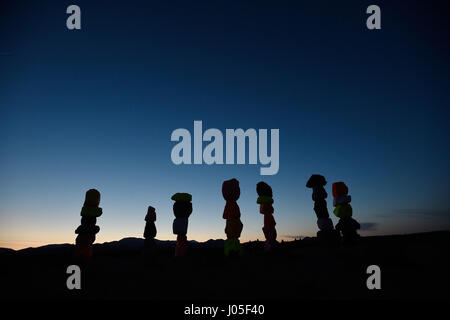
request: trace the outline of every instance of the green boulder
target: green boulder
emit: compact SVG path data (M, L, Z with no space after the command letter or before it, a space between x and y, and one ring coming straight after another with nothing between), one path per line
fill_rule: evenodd
M175 193L171 198L172 200L177 201L190 202L192 199L192 195L188 193Z

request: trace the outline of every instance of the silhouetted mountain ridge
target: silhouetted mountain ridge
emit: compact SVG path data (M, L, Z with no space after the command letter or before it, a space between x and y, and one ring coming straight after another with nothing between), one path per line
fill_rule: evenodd
M143 248L145 238L127 237L120 240L94 244L94 249L121 251L136 250L140 250ZM10 254L19 253L23 254L48 253L56 251L66 250L72 248L74 244L65 243L61 244L50 244L38 247L32 247L16 250L8 248L0 248L0 254ZM200 242L193 240L189 240L190 246L197 248L214 248L223 247L224 241L223 239L210 239L204 242ZM173 240L161 240L155 239L156 245L159 248L167 248L174 247L177 241Z
M101 243L96 243L93 245L96 252L111 253L117 253L130 251L132 252L142 250L144 246L144 238L127 237L120 240ZM21 254L54 254L63 252L67 252L73 249L74 244L64 243L62 244L50 244L38 247L31 247L18 250L14 250L9 248L0 248L0 255ZM420 237L433 237L448 234L450 231L435 231L433 232L417 233L413 234L374 236L364 237L365 241L386 241L397 238L405 240ZM189 241L191 248L212 249L223 248L225 239L210 239L204 242L200 242L193 240ZM175 248L176 240L161 240L155 239L156 247L161 249ZM285 245L302 243L303 245L314 244L318 240L314 237L306 237L300 240L285 241ZM246 247L263 245L264 242L259 240L242 243Z

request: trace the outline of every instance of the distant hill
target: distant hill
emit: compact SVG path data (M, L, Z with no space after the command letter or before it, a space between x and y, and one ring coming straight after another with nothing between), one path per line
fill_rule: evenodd
M120 252L141 250L144 245L144 238L128 237L120 240L101 243L94 243L94 250ZM51 244L38 247L33 247L16 250L5 248L0 248L0 255L5 254L48 254L56 252L66 251L73 248L74 244L63 243L65 244ZM224 246L224 239L211 239L204 242L198 242L194 240L189 241L191 248L220 248ZM156 247L162 249L175 247L176 241L172 240L161 240L155 239Z
M15 250L6 248L0 248L0 255L12 254L15 253Z

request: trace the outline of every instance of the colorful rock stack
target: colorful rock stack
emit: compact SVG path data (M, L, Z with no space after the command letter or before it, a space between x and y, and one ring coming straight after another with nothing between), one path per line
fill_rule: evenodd
M223 182L222 189L222 194L226 202L223 214L223 218L226 219L226 223L225 232L227 236L224 247L224 252L226 256L235 255L243 255L242 245L240 243L239 238L243 229L243 225L240 219L241 214L240 209L236 201L240 198L240 192L239 181L235 179L231 179Z
M157 232L155 224L156 218L156 212L154 207L150 206L149 205L145 219L146 223L144 231L144 254L146 255L150 255L154 253L155 249L155 242L154 238L156 237Z
M357 221L352 218L352 208L350 204L351 200L351 196L348 193L348 188L344 182L335 182L332 186L332 193L334 198L333 203L334 207L335 205L334 214L340 219L335 229L342 233L343 243L346 244L352 244L356 242L359 238L359 234L357 233L357 229L360 229L360 225Z
M328 195L324 187L327 182L323 176L318 174L313 174L306 183L306 188L313 188L312 199L314 202L314 210L316 214L317 218L317 223L319 230L317 233L317 238L322 241L329 243L339 244L339 233L334 230L333 223L329 216L326 199Z
M191 194L185 193L176 193L170 198L175 201L173 206L173 210L175 217L173 224L173 233L177 235L177 239L176 243L175 254L176 257L181 257L186 255L188 250L187 234L188 224L188 219L192 211L192 204L191 202L192 198Z
M275 227L276 223L272 213L274 213L272 188L268 184L264 182L259 182L256 189L258 196L257 203L260 204L260 213L264 215L264 225L262 229L266 239L265 246L265 251L271 251L276 244L277 233Z
M102 208L99 207L100 201L100 192L95 189L91 189L86 192L84 204L81 211L81 225L74 231L78 235L76 238L76 244L74 256L75 259L90 260L92 256L92 244L95 242L96 236L100 229L100 227L96 225L97 217L102 216Z

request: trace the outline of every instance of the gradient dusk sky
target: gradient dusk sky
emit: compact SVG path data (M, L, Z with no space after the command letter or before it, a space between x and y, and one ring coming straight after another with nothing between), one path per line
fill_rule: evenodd
M314 236L317 231L311 191L304 186L311 173L321 173L327 178L328 206L333 222L331 182L344 181L349 187L355 219L363 225L362 235L395 234L450 229L449 26L447 1L235 1L78 1L8 0L0 3L0 247L19 248L55 243L73 243L86 190L96 188L102 193L101 206L104 212L97 222L101 229L96 242L118 240L125 237L142 237L147 205L157 208L157 239L175 239L172 230L173 213L171 195L177 192L190 192L193 198L193 213L189 220L188 239L202 241L212 238L225 238L221 186L224 180L238 178L241 186L240 205L244 227L241 240L265 239L262 232L263 218L256 203L256 183L263 180L272 186L279 239L289 240L301 236ZM171 160L171 132L179 127L193 131L194 120L203 120L203 129L280 128L280 170L275 176L260 176L259 165L174 165ZM366 7L375 3L381 7L382 30L369 31L366 27ZM70 31L66 28L66 9L71 3L81 7L82 30Z

